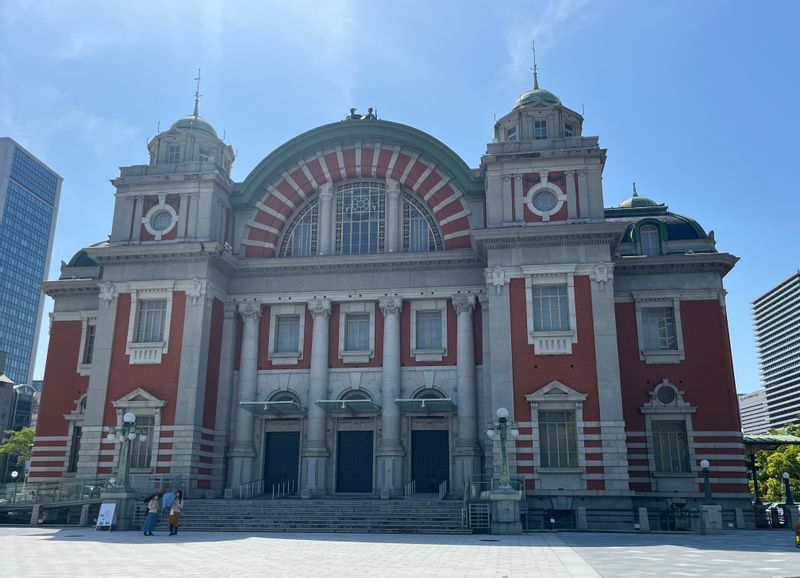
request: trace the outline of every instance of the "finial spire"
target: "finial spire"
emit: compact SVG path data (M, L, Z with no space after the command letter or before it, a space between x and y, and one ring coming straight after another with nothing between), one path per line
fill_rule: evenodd
M533 68L534 78L534 90L539 90L538 79L538 68L536 62L535 41L532 41L533 62L534 62Z
M200 74L200 70L198 67L198 75L195 79L197 83L196 85L195 100L193 116L196 118L199 116L199 99L201 95L199 91L200 81L201 77Z
M637 183L633 182L633 197L638 197L638 194L636 188L636 184Z

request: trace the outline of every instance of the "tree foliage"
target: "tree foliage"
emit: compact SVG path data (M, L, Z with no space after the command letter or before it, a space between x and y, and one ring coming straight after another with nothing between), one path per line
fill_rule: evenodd
M19 430L8 430L4 431L5 437L0 443L0 454L17 455L17 466L22 467L25 462L31 455L34 436L34 429L30 427L26 427Z
M784 472L788 472L790 476L790 485L795 501L800 501L800 445L783 445L773 450L761 450L756 455L756 465L759 490L762 501L773 502L782 502L786 500L784 485L782 476ZM782 429L769 430L773 434L786 434L800 437L800 425L788 425ZM750 488L753 492L753 485L751 480Z

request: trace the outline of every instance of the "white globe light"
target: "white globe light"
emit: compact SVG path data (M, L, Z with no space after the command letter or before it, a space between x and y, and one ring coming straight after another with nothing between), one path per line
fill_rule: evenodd
M518 438L518 437L520 434L519 430L515 429L512 429L510 432L511 437L515 439Z
M126 412L123 416L123 421L126 423L131 424L129 423L134 423L136 419L136 415L132 412Z
M139 439L140 442L143 442L147 440L147 436L144 434L140 434Z
M109 432L106 437L107 441L115 441L116 439L116 438L113 432Z
M489 439L494 440L496 436L495 430L491 429L487 430L486 434Z
M502 407L497 410L496 414L498 418L503 419L508 418L509 414L509 410L504 407Z
M135 432L131 432L127 434L128 439L132 441L136 439L137 438L137 434Z
M782 477L784 478L782 479L788 480L790 478L790 474L787 472L783 472Z
M703 459L702 461L701 459L700 465L702 469L706 470L710 467L710 463L709 460L705 459Z
M19 474L20 473L16 471L12 471L11 474L12 478L16 479L18 476Z

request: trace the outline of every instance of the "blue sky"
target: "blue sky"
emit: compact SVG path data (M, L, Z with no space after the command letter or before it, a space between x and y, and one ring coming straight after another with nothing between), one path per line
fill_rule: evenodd
M750 391L760 385L749 302L800 267L797 236L798 176L793 139L800 133L797 113L800 3L795 2L586 0L394 2L295 0L288 2L6 0L0 4L0 134L13 137L64 177L50 279L58 277L59 265L81 247L106 238L110 230L114 190L109 182L120 166L147 162L146 140L192 110L195 70L202 68L201 111L238 151L233 177L240 181L273 149L302 131L342 118L350 106L376 106L382 118L412 125L438 137L475 168L492 135L493 118L508 112L519 95L531 86L530 39L536 39L541 86L555 92L567 106L585 114L584 134L598 135L609 153L604 176L605 206L614 206L629 195L634 180L639 191L715 231L718 249L742 257L725 282L738 390ZM47 336L43 330L35 378L42 376Z

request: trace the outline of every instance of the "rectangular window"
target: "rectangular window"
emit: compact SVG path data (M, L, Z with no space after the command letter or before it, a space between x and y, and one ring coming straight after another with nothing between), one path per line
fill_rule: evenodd
M275 353L294 353L298 352L300 346L299 341L300 315L282 315L277 317L275 325L276 334L275 337Z
M368 351L370 348L370 315L367 313L363 314L346 314L345 337L345 351Z
M180 145L169 145L167 158L167 162L172 163L178 163L180 160Z
M70 454L67 472L73 473L77 472L77 468L79 459L80 444L81 440L82 430L80 426L74 425L70 447Z
M164 325L166 317L167 300L144 300L138 302L138 307L134 343L158 343L164 341Z
M441 311L418 311L416 314L416 349L421 350L442 350L442 334Z
M543 410L538 412L541 464L545 468L578 468L577 438L575 415L575 410Z
M87 323L86 328L82 363L87 365L92 363L93 355L93 350L95 338L96 325Z
M130 469L145 469L151 467L151 457L152 439L155 420L154 416L137 416L135 424L136 430L139 434L135 439L131 441L130 450Z
M511 127L506 130L506 139L508 142L512 142L517 141L517 127L515 126Z
M659 231L654 225L648 225L640 228L639 232L640 236L641 252L644 255L653 256L661 254Z
M677 345L676 328L673 307L660 307L658 308L642 308L641 314L643 337L642 341L645 351L675 350L678 349Z
M534 140L543 140L548 138L547 133L547 120L538 120L534 122Z
M575 132L573 124L565 123L564 131L565 137L570 137L574 136Z
M558 286L536 286L532 287L533 297L533 319L535 332L554 331L570 331L567 291L565 284Z
M200 148L199 153L199 160L202 162L207 162L211 161L211 154L209 149L204 148Z
M292 241L291 256L296 257L303 257L311 255L311 245L312 223L301 222L296 225Z
M409 219L408 224L409 230L409 252L427 252L430 248L430 236L429 234L430 228L425 219L420 216L416 216Z
M690 472L689 455L685 421L666 421L658 420L652 422L652 431L655 460L655 471L671 473Z

